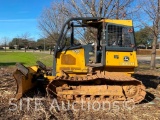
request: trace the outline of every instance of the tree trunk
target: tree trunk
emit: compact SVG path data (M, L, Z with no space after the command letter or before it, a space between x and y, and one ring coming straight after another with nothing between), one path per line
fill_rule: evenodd
M26 46L25 48L25 53L26 51Z
M52 53L52 45L50 48L50 56Z
M157 40L157 36L154 36L154 39L152 45L152 49L151 56L150 69L155 69L156 67L156 50Z
M157 12L155 24L153 25L154 27L154 37L152 45L151 60L150 65L150 69L156 69L156 49L158 37L159 31L159 29L160 25L159 27L160 21L160 0L158 0Z
M6 42L5 44L5 53L6 51Z
M4 46L5 48L5 53L6 51L6 39L5 42Z

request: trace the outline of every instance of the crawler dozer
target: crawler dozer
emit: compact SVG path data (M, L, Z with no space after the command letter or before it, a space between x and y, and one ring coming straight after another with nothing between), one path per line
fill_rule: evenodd
M17 92L16 97L17 99L21 98L23 94L29 90L34 87L39 86L45 87L46 92L49 97L57 98L63 100L78 101L82 100L91 101L99 100L97 101L127 101L132 100L136 103L140 102L144 99L146 94L145 87L142 82L130 76L134 73L134 68L138 66L137 62L136 53L136 46L134 36L134 32L132 20L121 20L107 19L96 17L80 17L76 18L71 18L67 20L64 24L60 33L59 38L55 47L53 57L53 65L52 69L48 69L42 62L38 61L36 65L31 67L27 67L17 62L17 70L13 74L13 75L17 82ZM84 38L88 38L88 40L85 44L82 42L81 35L84 35Z

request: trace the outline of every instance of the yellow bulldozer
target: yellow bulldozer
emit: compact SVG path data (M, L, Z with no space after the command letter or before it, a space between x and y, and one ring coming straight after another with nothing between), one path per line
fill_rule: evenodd
M132 20L121 20L107 19L96 17L79 17L77 18L71 18L67 20L64 24L60 33L59 38L55 47L53 57L53 65L52 69L48 69L41 61L37 61L37 65L29 67L25 67L25 66L17 62L17 70L13 74L13 75L17 82L17 91L16 98L18 99L22 97L24 93L34 87L41 85L45 87L47 95L50 97L57 98L64 100L78 101L82 100L93 101L97 100L100 101L125 101L132 100L136 103L140 102L144 99L146 94L145 87L142 82L130 76L134 73L134 68L138 66L137 62L136 53L136 45L134 37L134 32ZM80 34L75 34L77 29L81 30L85 28L86 32L80 33L87 36L92 35L96 38L86 44L78 43L79 40L75 39ZM93 28L92 33L88 32Z

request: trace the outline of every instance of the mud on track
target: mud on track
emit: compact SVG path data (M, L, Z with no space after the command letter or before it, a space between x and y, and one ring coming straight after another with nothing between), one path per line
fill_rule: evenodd
M127 109L119 105L119 109L115 109L114 107L111 107L111 109L102 110L102 109L98 110L88 109L84 110L82 109L82 105L75 105L76 110L77 108L80 110L76 111L72 110L67 110L49 109L51 103L47 97L37 89L31 90L29 93L25 94L23 98L28 98L28 97L33 100L29 103L29 108L27 111L27 103L23 101L22 109L19 107L20 101L15 102L13 103L17 105L17 109L12 111L11 109L15 108L16 107L10 104L9 103L9 99L12 98L16 90L16 87L15 82L12 76L12 72L13 72L15 68L5 67L0 67L0 119L23 119L23 120L27 119L31 120L38 119L109 119L113 120L122 119L136 120L134 119L140 120L138 119L147 120L145 119L152 120L158 120L160 117L160 69L150 71L152 70L143 69L143 67L137 68L134 77L137 79L141 80L146 87L147 89L147 94L145 100L140 103L141 104L136 104L132 110ZM42 105L40 105L40 109L36 111L35 108L35 99L43 99L42 101ZM142 62L144 66L146 64Z

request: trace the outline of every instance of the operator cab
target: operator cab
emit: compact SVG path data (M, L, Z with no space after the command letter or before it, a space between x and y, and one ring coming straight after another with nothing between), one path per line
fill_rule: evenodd
M105 19L99 18L72 18L67 21L64 25L56 47L55 50L55 57L57 53L57 52L71 50L75 50L80 48L84 48L85 54L85 62L86 66L97 67L101 67L105 65L106 51L133 51L134 49L135 44L132 26L122 25L117 24L105 21Z

